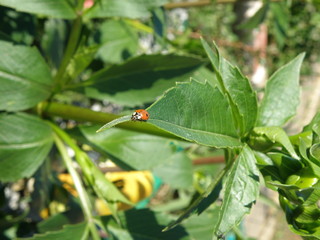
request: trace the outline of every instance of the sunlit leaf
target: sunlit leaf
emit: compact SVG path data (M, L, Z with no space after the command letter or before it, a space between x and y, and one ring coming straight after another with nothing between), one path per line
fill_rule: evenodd
M257 126L281 126L287 122L292 116L296 114L296 110L299 103L299 95L300 91L299 82L300 68L305 55L303 52L294 59L276 71L270 78L267 83L265 94L260 107L257 122Z
M83 83L85 87L84 91L87 96L95 99L106 100L119 104L133 107L152 102L167 89L175 85L176 81L189 81L192 72L202 66L203 62L202 60L197 58L170 54L166 55L154 54L156 55L144 55L133 58L119 65L113 65L95 73L88 80Z
M201 39L204 48L213 66L217 79L220 83L220 90L230 98L230 103L238 131L242 134L240 135L247 134L254 126L256 121L257 115L257 103L256 94L253 90L250 84L248 79L242 74L238 68L234 66L220 55L219 49L215 46L215 51L212 50L205 40Z
M187 83L178 83L176 87L170 89L157 101L153 105L147 109L151 117L147 122L169 132L187 140L208 146L219 147L239 147L242 145L238 139L233 118L227 97L221 93L219 89L210 85L207 83L203 84L196 81L192 81Z
M134 0L136 1L124 0L120 1L116 0L100 0L102 1L97 1L97 3L85 13L85 17L90 18L95 18L116 17L137 18L143 18L150 17L150 12L153 8L163 6L168 0Z
M240 154L235 160L230 170L225 183L223 200L218 217L218 222L214 228L214 232L217 236L226 234L232 227L239 223L245 214L249 213L251 208L255 202L258 196L259 192L259 172L257 168L255 163L255 159L254 155L252 151L249 147L244 147Z
M0 5L13 8L17 10L18 11L37 14L50 17L57 18L71 19L76 18L76 14L75 10L72 6L68 0L42 1L44 0L24 0L23 3L19 0L0 0Z
M264 136L268 138L272 143L278 143L282 145L289 153L293 158L298 159L300 159L299 158L294 149L289 139L289 138L283 129L279 127L257 127L253 129L253 134L257 135L258 136Z

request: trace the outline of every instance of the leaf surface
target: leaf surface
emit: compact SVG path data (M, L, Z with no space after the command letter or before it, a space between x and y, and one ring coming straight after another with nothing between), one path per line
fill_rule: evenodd
M282 128L278 127L257 127L253 129L253 131L254 133L261 136L265 136L271 141L274 143L278 143L282 145L289 153L293 158L298 159L299 159L298 155L296 153L289 139L289 138Z
M169 132L187 140L195 142L204 145L215 147L239 147L242 145L238 138L233 119L232 114L227 97L221 93L217 87L213 87L207 83L203 84L193 80L191 82L183 83L177 83L176 87L170 89L157 101L153 105L147 109L151 117L147 122Z
M70 4L71 3L67 0L56 0L52 1L34 0L24 0L23 3L19 0L0 0L0 5L13 8L18 11L36 14L42 15L55 18L73 19L76 18L76 13L74 9Z
M267 14L269 10L270 5L267 1L266 3L264 3L262 7L251 17L248 20L241 24L239 26L240 29L251 29L258 28L260 24L262 24L265 20L267 16Z
M139 38L137 30L132 26L125 21L121 19L119 20L110 20L105 22L101 25L97 34L100 39L99 40L100 47L97 55L105 62L110 63L120 63L127 59L136 55L138 51L139 47Z
M217 217L219 213L219 208L215 206L213 209L208 209L208 211L202 213L201 215L192 217L184 222L181 226L184 226L192 238L190 239L208 240L212 239L212 226L214 226L218 220Z
M185 240L190 239L187 233L184 228L180 226L168 232L162 232L163 227L168 224L171 219L171 217L160 212L153 212L148 209L142 209L138 210L133 209L123 212L119 212L119 217L121 222L123 226L119 226L111 217L103 217L102 221L106 224L108 232L109 232L119 240L136 240L159 239L174 239Z
M1 54L0 63L0 110L14 111L23 110L34 106L39 102L44 100L50 96L52 84L52 78L48 67L38 51L34 48L23 46L14 45L8 42L0 41L0 50Z
M120 17L131 18L133 19L150 17L150 11L154 8L159 7L165 4L168 0L134 0L136 1L124 0L120 1L116 0L110 0L106 1L99 1L91 8L86 12L85 17L90 18Z
M259 171L256 166L255 162L255 158L254 154L250 148L246 146L242 150L238 157L234 162L229 172L226 180L223 200L218 219L218 222L214 229L215 236L223 235L227 233L234 226L239 223L245 214L249 213L252 206L255 202L258 196L259 192Z
M0 181L8 182L9 181L15 181L24 177L30 177L35 172L45 159L51 148L53 141L51 129L47 124L40 119L31 115L25 113L9 114L2 113L0 116Z
M82 240L87 239L88 235L87 222L77 224L73 225L65 225L62 230L53 231L42 234L35 234L33 237L29 238L17 238L20 240L54 240L58 239L71 240L77 239Z
M137 57L131 59L122 64L112 66L104 69L96 73L84 83L86 87L85 87L84 91L87 96L95 99L106 100L122 105L134 107L145 103L152 102L167 89L175 85L175 82L180 81L186 81L190 79L190 74L204 64L200 59L196 58L176 55L163 55L157 54L155 55L144 55Z
M149 170L153 171L155 175L161 178L165 182L174 187L186 188L192 185L192 163L183 150L183 147L191 144L171 140L166 138L153 136L148 134L138 133L131 131L113 128L98 134L95 131L97 127L95 126L81 126L80 131L89 142L93 146L99 151L109 156L116 164L124 169L131 170Z
M287 64L282 67L273 74L270 78L267 83L265 94L260 106L259 111L257 122L257 126L281 126L287 122L291 117L295 115L297 107L299 103L299 96L300 92L299 81L300 68L305 55L303 52L294 59Z
M226 180L224 186L224 193L222 205L218 211L216 222L213 226L214 230L213 235L217 237L226 233L241 220L244 215L249 212L258 195L259 189L259 171L255 163L255 158L253 152L249 147L245 146L229 170L222 170L209 187L208 190L192 203L182 214L178 219L168 225L164 230L166 231L173 228L190 216L195 213L200 214L218 199L221 188L221 181L222 177L226 176Z
M220 89L223 93L227 94L230 99L231 104L230 105L232 109L235 121L236 121L238 131L240 131L241 135L248 133L254 126L256 121L257 113L257 103L256 94L253 90L247 78L243 76L239 69L233 65L221 56L217 47L215 52L212 50L206 41L202 39L202 44L213 66L215 72L217 76L218 81L220 81Z

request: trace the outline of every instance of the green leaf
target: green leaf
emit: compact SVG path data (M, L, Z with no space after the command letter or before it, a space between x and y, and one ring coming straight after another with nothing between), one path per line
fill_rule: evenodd
M160 177L164 182L169 184L175 188L184 188L192 186L192 163L183 150L181 144L185 145L189 145L189 144L173 141L166 138L158 137L147 134L138 133L131 131L113 128L98 134L95 133L97 126L81 126L79 129L84 136L94 148L110 157L116 164L124 169L131 170L152 170L156 176Z
M219 172L219 173L211 183L207 190L204 192L189 205L179 217L179 218L169 224L163 231L167 231L172 229L182 222L184 220L194 214L200 214L205 210L214 202L218 199L222 186L222 179L225 175L227 173L225 168L223 170Z
M66 163L69 171L73 176L74 181L78 186L77 190L78 192L82 191L82 187L81 182L78 181L78 176L74 169L70 165L71 160L70 158L62 147L62 142L60 138L64 141L74 150L75 154L75 158L79 165L85 178L87 183L93 188L98 197L105 201L114 216L116 217L116 203L119 201L130 205L131 203L120 191L114 184L107 180L105 176L97 167L85 152L81 150L78 146L69 135L54 124L50 123L50 125L55 132L57 136L55 140L56 144ZM82 206L89 219L91 214L87 203L82 204ZM82 194L82 202L86 202L88 198Z
M320 145L318 142L317 144L313 144L311 148L310 149L310 154L320 165Z
M317 204L317 202L320 198L320 180L318 180L318 182L312 186L312 192L308 197L307 195L307 199L303 199L305 200L303 204L304 205L308 205Z
M17 11L27 12L55 18L72 19L76 18L76 13L73 7L71 6L69 1L67 0L43 1L45 0L24 0L23 3L19 0L0 0L0 5L13 8Z
M264 178L265 184L266 182L267 187L275 191L277 191L277 189L272 185L270 184L277 183L281 183L285 181L280 175L279 170L276 166L261 166L263 167L259 167L259 169L262 174Z
M168 232L162 232L162 229L171 221L171 217L168 216L163 213L152 212L148 209L144 209L136 210L132 209L124 212L119 212L119 216L122 226L120 226L110 217L103 217L102 220L106 225L108 231L115 239L122 240L164 239L174 239L185 240L190 239L187 233L184 228L180 226Z
M286 42L288 36L287 35L288 30L290 25L290 14L289 9L286 5L286 3L280 2L274 2L270 4L270 10L273 16L273 22L271 30L280 48L284 47L283 46Z
M111 128L112 127L118 124L130 121L131 120L131 116L129 115L127 115L116 119L112 121L107 123L98 129L96 132L97 133L104 131Z
M318 143L320 142L319 137L320 139L320 122L315 123L312 127L313 137L313 143Z
M15 181L24 177L30 177L38 168L43 162L51 148L53 140L51 129L47 124L38 118L25 113L9 114L1 113L0 118L0 181L6 182L11 181Z
M66 240L83 239L87 239L88 237L88 233L87 222L77 224L73 225L65 225L62 230L56 231L48 232L44 234L35 234L33 237L29 238L17 238L20 240L51 240L62 239Z
M240 114L239 118L240 130L245 134L249 132L254 126L256 121L258 108L256 94L251 87L248 78L244 77L238 68L234 67L228 62L222 58L222 67L221 71L224 84L227 90L230 95L232 100Z
M173 86L178 81L186 81L190 79L190 74L204 63L199 59L190 57L174 55L163 55L157 54L155 55L144 55L131 59L124 63L119 65L114 65L104 69L96 73L84 83L86 87L85 90L85 94L89 97L101 100L107 100L122 105L134 107L145 103L152 102L163 93L163 91Z
M108 155L113 158L118 159L117 164L128 169L143 170L150 170L155 167L164 163L172 154L176 153L178 148L173 141L169 139L131 131L114 128L108 130L100 133L99 134L95 133L97 126L81 126L79 129L84 136L89 142L93 146L99 151Z
M303 239L306 240L316 240L320 239L320 227L313 229L312 233L311 231L307 231L304 229L299 229L295 222L292 220L293 218L290 213L290 210L286 212L286 217L288 222L288 225L291 231L296 234L302 236ZM288 219L289 219L291 220L288 221Z
M299 80L300 68L305 55L303 52L294 59L284 66L279 69L272 75L267 83L265 94L260 107L257 122L257 126L281 126L287 122L291 117L295 115L297 107L299 103L299 94L300 90L299 85Z
M143 18L150 17L150 11L154 8L159 7L165 4L168 0L134 0L136 1L124 0L120 1L116 0L109 0L107 1L103 0L98 2L91 8L85 13L85 17L90 18L94 18L117 17L122 17L135 19L136 18Z
M320 217L319 219L320 214L320 210L314 203L313 205L305 206L298 207L295 211L296 212L298 216L294 220L300 224L303 224L304 228L310 229L312 231L313 228L319 227L320 223Z
M163 47L165 47L166 40L167 34L168 22L167 13L165 9L163 8L157 8L152 11L152 24L154 31L154 32L156 35L155 37L159 44L162 44Z
M192 72L191 77L191 78L203 83L207 82L214 87L214 86L218 85L215 75L212 71L207 68L208 67L202 66L204 67L201 67Z
M320 122L320 112L317 112L313 118L310 123L303 128L303 132L310 131L312 130L314 125Z
M207 240L212 239L212 226L214 226L218 220L217 217L219 213L219 208L217 207L212 208L198 216L191 217L191 218L187 220L182 224L190 235L192 240L193 239L202 240Z
M242 150L237 158L234 162L231 168L228 173L224 188L224 195L222 204L218 218L218 222L215 226L214 230L214 234L217 236L227 233L234 226L239 223L245 214L249 213L252 206L255 202L258 196L259 192L259 171L256 166L255 162L255 158L254 154L250 148L246 146Z
M316 177L320 178L320 158L319 154L320 144L314 144L310 149L310 158L305 158L305 160L311 169L315 176L318 176Z
M98 31L99 41L100 47L97 55L105 62L110 63L120 63L129 58L136 55L139 48L139 40L138 33L135 28L122 19L121 19L119 20L110 20L103 23L100 27Z
M298 155L296 154L294 149L287 135L282 128L278 127L255 127L253 130L252 135L260 136L264 136L268 138L272 143L278 143L282 145L289 153L293 158L298 159L299 159Z
M44 56L48 63L53 69L57 70L60 65L68 39L69 33L69 23L62 19L58 19L48 18L44 23L43 34L41 38L41 49Z
M267 14L269 10L269 4L267 1L255 14L246 21L244 23L240 24L238 28L241 29L253 29L259 27L259 25L263 23L265 20L267 16Z
M94 58L98 50L98 46L92 46L88 47L85 47L79 48L75 54L74 54L67 67L66 72L68 76L68 78L72 80L74 79L85 70L92 61Z
M279 172L283 179L287 179L288 176L293 174L297 172L303 167L301 161L298 160L294 158L292 158L284 154L275 152L272 152L268 153L268 155L272 160L279 170Z
M160 178L163 182L168 184L173 188L182 188L189 189L191 185L192 187L193 181L192 162L185 152L177 152L169 157L164 163L156 167L153 171L154 175Z
M9 8L1 7L0 12L0 21L2 24L0 32L0 40L10 41L21 44L30 46L34 42L36 37L35 35L37 23L35 16L32 16L29 14L15 12L14 10Z
M184 139L208 146L217 147L239 147L243 145L238 139L231 111L227 97L221 93L217 87L213 87L207 83L203 84L193 80L191 82L183 83L177 83L176 87L170 89L157 101L153 105L147 109L151 117L147 122Z
M0 110L14 111L23 110L34 106L39 102L44 100L49 97L51 93L52 81L51 75L48 67L36 48L14 45L8 42L0 41L0 51L2 55L0 59Z
M273 190L277 191L277 189L272 185L269 183L283 183L285 180L280 176L280 172L278 167L274 165L273 161L270 158L270 157L265 154L264 153L255 151L256 152L254 152L257 164L258 167L264 178L264 182L266 183L267 187Z
M62 229L64 225L69 225L77 223L78 221L84 217L80 206L72 202L70 205L68 204L69 209L68 210L51 216L43 220L37 224L37 231L40 233L45 233L49 231L57 231ZM43 193L42 191L42 195L46 195Z
M301 144L300 145L301 141L304 141L305 147L305 153L307 148L311 147L312 144L312 140L313 136L312 131L304 131L300 133L295 135L289 136L290 142L293 143L291 144L300 148ZM300 152L301 154L301 151Z
M253 90L247 78L243 76L243 75L237 67L235 67L220 55L218 48L216 46L216 53L211 49L205 40L201 39L204 48L210 60L217 75L218 81L220 78L221 89L223 93L226 93L230 99L232 109L235 119L238 123L238 128L242 135L247 133L254 127L257 115L257 103L256 94Z
M277 24L283 33L286 35L286 31L288 30L290 22L290 14L289 9L286 4L287 3L281 2L274 2L270 4L270 9L273 15L275 20L276 20Z
M79 152L81 153L77 153L76 158L84 174L87 181L91 185L98 196L99 197L105 200L109 207L109 208L116 207L111 205L117 202L122 202L128 204L132 204L121 192L113 183L109 181L101 171L97 168L89 157L83 152ZM114 214L114 209L110 209Z

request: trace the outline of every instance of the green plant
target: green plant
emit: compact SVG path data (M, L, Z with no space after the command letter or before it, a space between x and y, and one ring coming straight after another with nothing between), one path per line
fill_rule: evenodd
M53 5L45 1L12 1L0 0L0 5L47 17L42 19L32 15L18 13L8 8L2 8L4 21L27 19L34 24L34 28L24 34L16 28L1 33L0 50L0 82L1 86L0 103L0 178L1 204L0 215L2 238L29 236L37 232L31 239L84 239L88 238L99 239L107 234L110 239L144 239L150 237L161 239L220 238L236 226L258 198L261 172L267 186L279 192L281 206L286 213L288 224L294 232L308 239L319 239L319 221L319 115L300 134L289 137L281 127L294 115L299 101L299 72L304 55L301 54L273 74L268 83L264 98L259 106L255 94L248 80L240 71L221 56L217 47L212 50L205 40L200 40L214 69L213 73L205 68L203 59L192 56L169 54L138 55L138 34L153 32L161 44L167 45L151 27L154 22L138 22L134 20L113 18L102 21L105 17L145 18L161 14L157 8L165 1L99 1L91 8L83 9L83 1L77 1L73 4L65 0L56 1ZM177 189L189 189L192 184L192 167L188 152L191 142L211 148L224 149L225 167L211 179L209 186L198 185L189 204L176 219L172 215L146 208L118 212L119 202L133 205L116 186L106 178L91 159L88 149L96 151L109 158L124 170L150 170L164 182ZM143 106L155 100L166 89L164 95L147 108L151 118L146 122L133 122L130 115L120 116L110 113L97 112L70 104L80 100L82 105L90 99L105 100L124 106L123 113L135 106ZM33 191L25 187L17 208L8 210L11 187L13 183L24 178L34 180ZM58 177L59 169L52 168L59 158L72 178L77 194L73 195L66 191ZM93 202L97 197L107 204L112 215L101 217L94 214ZM71 127L63 128L57 117L79 121ZM182 221L195 213L200 214L201 224L211 227L204 229L194 219ZM71 148L80 171L74 165L69 153ZM64 211L54 211L53 206L64 207ZM220 196L223 204L212 205ZM50 213L47 219L42 212L48 208ZM101 132L95 133L107 121ZM64 21L58 19L71 19L72 23ZM117 124L119 128L107 129ZM25 201L29 207L22 207Z

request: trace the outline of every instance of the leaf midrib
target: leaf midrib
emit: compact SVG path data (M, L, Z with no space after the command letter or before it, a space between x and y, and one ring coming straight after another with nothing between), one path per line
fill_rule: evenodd
M11 81L17 82L21 84L28 85L32 85L39 89L40 90L47 93L48 92L50 91L50 85L45 84L34 81L31 79L24 78L17 75L15 75L11 73L6 72L2 70L0 70L0 79L1 77L8 80L13 80Z
M45 140L43 140L32 142L26 143L8 144L0 144L0 149L26 149L36 147L43 146L51 142L53 140L50 138L45 138Z
M130 73L125 73L125 71L122 72L124 73L118 73L115 75L109 77L105 77L101 78L101 75L103 75L108 71L111 69L112 71L111 67L105 70L101 70L101 71L96 73L95 75L99 77L98 80L90 80L84 81L87 83L86 86L90 86L92 84L109 81L115 79L124 77L129 78L133 76L134 75L141 74L145 74L151 72L157 72L159 73L167 71L180 70L182 71L186 69L195 68L199 67L203 64L201 63L192 65L186 66L182 67L184 68L174 66L166 68L157 67L145 69L141 68L138 68L137 70L129 72ZM95 76L91 77L94 78Z
M151 119L153 120L165 123L169 125L171 125L175 127L180 127L178 128L186 129L186 131L190 131L200 133L200 134L203 133L205 135L211 135L219 137L220 136L225 138L229 138L233 140L238 140L238 139L232 136L226 135L220 133L208 132L202 130L189 128L185 127L180 125L174 124L173 123L158 119ZM154 125L159 128L162 128L157 125L153 124ZM167 129L166 131L168 131ZM239 142L240 144L240 141Z

